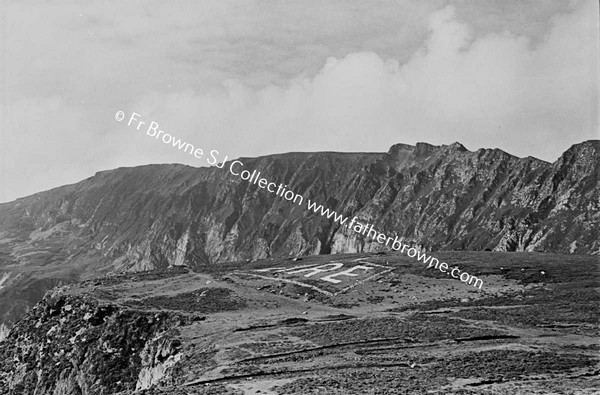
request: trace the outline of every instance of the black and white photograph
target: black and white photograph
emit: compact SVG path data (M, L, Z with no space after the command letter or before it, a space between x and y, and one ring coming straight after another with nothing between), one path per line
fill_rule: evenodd
M0 395L531 395L600 395L600 8L598 0L87 0L0 0Z

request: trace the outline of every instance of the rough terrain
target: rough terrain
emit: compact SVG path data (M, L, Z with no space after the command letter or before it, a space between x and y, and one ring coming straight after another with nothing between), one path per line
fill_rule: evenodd
M599 265L596 257L542 253L474 252L446 252L433 255L485 280L481 290L455 280L408 257L389 253L327 255L288 259L271 259L200 266L194 269L178 267L134 273L123 273L54 289L18 322L0 347L0 394L25 394L373 394L594 394L600 391ZM372 268L340 274L355 266Z
M592 140L574 145L552 164L531 157L519 158L497 149L481 149L471 152L458 143L440 146L419 143L415 146L400 144L392 146L387 153L292 153L240 159L246 170L256 170L273 182L281 183L304 197L304 205L296 205L230 173L227 167L196 168L179 165L153 165L99 172L89 179L0 205L0 340L5 326L14 323L51 288L120 271L163 269L171 265L187 265L193 268L233 261L324 254L389 251L386 247L308 209L306 203L310 199L340 214L372 225L379 231L430 251L455 250L538 251L589 255L600 253L600 185L599 181L600 141Z

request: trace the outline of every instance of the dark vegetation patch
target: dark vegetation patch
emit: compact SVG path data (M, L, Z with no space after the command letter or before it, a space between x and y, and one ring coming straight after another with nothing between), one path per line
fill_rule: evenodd
M458 378L477 378L492 383L523 379L530 375L541 374L555 374L579 368L593 367L596 361L585 355L503 350L491 350L493 351L472 352L450 356L446 358L410 356L404 360L416 362L413 369L401 364L395 367L393 363L383 364L379 367L359 368L326 369L326 374L313 375L299 379L275 388L278 394L338 394L358 395L367 394L425 394L436 393L442 387L451 383ZM440 393L472 393L469 391L459 392L445 391Z
M428 393L426 388L438 388L448 383L440 377L427 377L421 374L421 370L412 370L401 367L387 367L385 368L361 369L345 369L337 371L327 371L327 375L318 375L301 378L289 383L274 388L277 393L283 395L317 394L338 395L368 395L424 394Z
M530 289L522 292L507 292L502 295L473 299L463 302L458 298L450 298L442 300L433 300L395 308L391 311L427 310L456 307L495 306L531 305L566 302L567 303L580 303L589 301L597 305L600 300L600 293L597 289L599 283L595 281L587 281L575 284L554 284L547 287Z
M285 326L302 325L303 325L308 322L308 319L300 317L291 317L279 321L279 325Z
M171 310L200 313L206 314L227 311L237 310L246 306L245 301L233 295L232 291L226 288L201 288L191 292L177 294L173 296L159 296L147 298L137 301L127 302L132 306L140 308L166 309Z
M94 279L85 281L81 283L84 286L109 286L119 284L126 282L132 282L151 281L171 278L172 277L189 274L189 269L184 266L174 266L169 268L127 273L127 272Z
M141 366L140 354L147 345L155 341L156 334L160 333L163 342L172 342L172 352L177 354L176 326L190 324L188 317L164 312L154 313L125 309L119 306L100 304L91 297L48 296L14 326L7 338L0 345L0 393L9 393L6 378L12 376L14 386L12 394L43 393L54 393L59 378L73 387L74 393L85 391L79 387L80 379L90 384L88 390L92 393L110 393L134 389Z
M594 306L589 303L584 303L584 306L575 306L563 303L564 304L546 305L531 305L523 307L514 307L506 309L481 308L475 309L462 310L455 313L453 315L464 318L475 320L485 320L494 321L501 324L519 326L530 327L551 326L555 324L566 323L573 325L585 323L594 324L598 323L598 319L597 305Z
M395 317L373 318L340 322L317 323L292 332L296 336L323 345L372 339L396 338L402 337L416 341L431 341L489 335L498 335L504 333L490 329L476 328L458 320L444 317L421 314L416 314L404 320Z
M395 308L390 311L424 311L448 308L458 308L471 307L471 309L464 309L455 314L460 317L478 320L491 320L506 324L524 326L542 326L558 323L598 325L600 318L600 293L597 289L598 283L591 281L587 281L576 284L557 284L549 285L550 289L540 288L533 289L522 292L513 292L500 296L477 299L462 302L457 298L429 301ZM507 308L495 309L490 307L509 307Z
M456 355L446 358L438 359L432 369L432 373L450 377L464 378L479 377L497 381L505 381L523 378L528 375L546 373L557 373L571 370L571 369L591 367L598 362L588 355L570 353L540 352L513 350L488 350L490 351L472 352Z
M584 255L570 255L546 253L512 252L488 252L456 251L452 252L440 251L427 253L442 262L447 262L450 268L458 265L461 271L466 272L477 277L488 275L499 275L505 278L514 280L523 285L535 283L578 283L594 280L597 284L600 280L600 268L598 258ZM391 255L388 259L396 264L411 263L403 267L401 272L442 279L448 279L447 274L433 268L427 269L427 265L412 258Z
M298 349L298 345L291 341L287 340L275 340L271 341L266 341L250 343L245 343L238 346L243 349L252 351L253 355L265 355L272 354L289 352Z
M232 388L220 383L210 383L199 386L179 386L181 385L158 388L152 388L145 390L133 392L128 392L118 395L244 395L241 391Z
M384 297L383 296L375 295L371 295L367 296L367 302L374 304L378 304L382 302L384 299Z
M339 302L333 302L332 301L331 306L337 308L351 309L355 307L359 307L360 306L359 303L355 302L353 302L355 303L338 301Z

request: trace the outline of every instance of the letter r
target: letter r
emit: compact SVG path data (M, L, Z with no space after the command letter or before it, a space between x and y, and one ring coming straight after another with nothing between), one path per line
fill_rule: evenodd
M128 123L128 126L130 126L132 121L136 120L137 122L138 118L136 118L137 115L137 117L141 116L140 114L133 112Z

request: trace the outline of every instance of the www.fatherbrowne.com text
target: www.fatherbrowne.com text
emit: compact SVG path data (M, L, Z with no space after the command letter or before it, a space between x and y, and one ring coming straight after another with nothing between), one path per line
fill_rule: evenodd
M427 268L434 268L465 283L470 284L481 289L483 284L482 280L458 269L458 267L450 268L446 262L441 262L436 258L428 255L419 248L404 243L403 238L388 236L376 230L372 224L360 222L360 218L355 216L351 219L325 207L306 198L307 209L311 211L349 228L358 234L376 241L419 261L428 265ZM139 131L145 131L146 135L174 147L199 159L204 159L208 165L223 168L227 161L228 155L221 160L219 150L210 150L207 158L203 149L199 148L192 144L184 141L160 129L158 123L154 121L148 123L141 120L141 115L134 112L130 117L127 126L132 126ZM304 197L288 188L288 186L281 183L274 182L262 177L260 171L244 169L244 164L237 159L228 163L228 169L231 174L285 199L294 204L302 206L305 202ZM117 111L114 118L121 123L125 118L125 112Z

